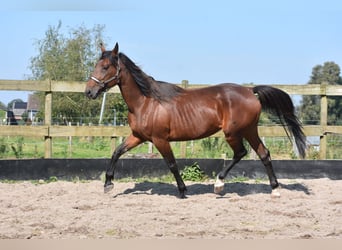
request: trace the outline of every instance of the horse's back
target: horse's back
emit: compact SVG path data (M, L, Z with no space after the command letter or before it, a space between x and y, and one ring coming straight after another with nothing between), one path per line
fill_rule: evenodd
M168 117L167 119L170 126L170 140L196 139L206 137L222 129L226 131L234 129L243 129L255 125L259 117L260 111L260 104L258 100L251 89L237 84L226 83L195 89L187 89L180 95L172 101L158 108L154 109L155 115L159 119L154 121L154 124L159 123L160 119ZM165 115L157 115L160 114L159 108L162 110Z
M241 105L249 109L251 108L254 109L256 108L257 112L259 112L260 104L253 91L252 88L237 84L233 83L220 83L222 84L213 85L202 88L191 89L187 89L186 93L188 94L185 98L194 98L214 100L220 101L224 105L229 105L230 107L233 105ZM254 105L254 108L250 107Z
M255 95L252 88L232 83L224 83L220 84L211 86L199 90L199 92L211 97L210 99L217 104L217 110L220 114L221 123L220 128L226 133L236 132L244 130L252 127L256 127L258 122L261 111L261 105L259 101Z

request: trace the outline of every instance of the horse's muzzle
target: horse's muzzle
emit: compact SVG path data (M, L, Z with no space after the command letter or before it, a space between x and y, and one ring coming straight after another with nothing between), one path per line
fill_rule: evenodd
M99 91L94 91L93 89L87 88L86 87L85 94L86 96L91 99L96 99L99 93Z

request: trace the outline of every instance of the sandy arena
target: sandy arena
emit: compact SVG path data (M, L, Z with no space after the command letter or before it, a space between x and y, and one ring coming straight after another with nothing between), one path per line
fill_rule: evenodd
M342 239L342 180L318 179L303 180L281 179L281 198L271 198L268 182L257 183L253 180L241 183L226 183L223 196L213 194L213 181L200 183L186 182L188 188L187 199L177 199L178 192L175 184L145 182L141 183L125 183L115 182L114 190L107 194L103 194L103 185L102 181L74 182L59 181L46 184L34 184L30 182L11 183L0 183L0 239L98 239L105 238L128 239L191 239L195 238L216 239L336 239Z

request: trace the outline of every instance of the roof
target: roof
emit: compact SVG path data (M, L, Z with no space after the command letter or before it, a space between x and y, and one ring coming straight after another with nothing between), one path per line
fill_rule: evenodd
M13 105L13 109L22 109L26 110L27 106L27 102L14 102Z

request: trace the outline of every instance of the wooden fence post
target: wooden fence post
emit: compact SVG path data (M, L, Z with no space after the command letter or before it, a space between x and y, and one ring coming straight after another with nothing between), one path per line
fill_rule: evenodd
M320 136L320 147L319 158L322 160L326 159L327 155L326 156L327 150L327 136L325 132L326 130L328 115L328 105L326 93L326 87L327 85L324 81L321 85L321 99L320 106L321 110L320 115L320 124L322 131L321 135Z
M45 125L49 126L48 133L49 134L45 136L45 153L44 158L51 158L52 156L52 138L50 135L50 128L52 121L52 92L45 92L45 116L44 121L45 119Z

